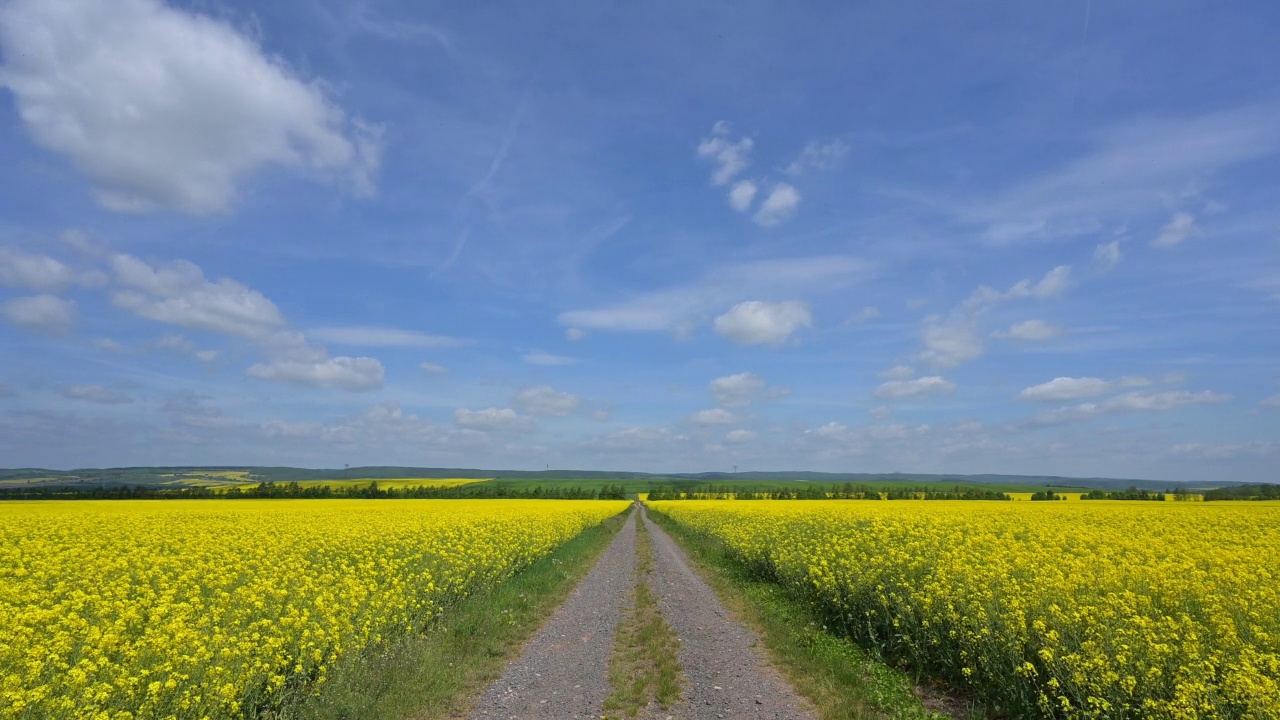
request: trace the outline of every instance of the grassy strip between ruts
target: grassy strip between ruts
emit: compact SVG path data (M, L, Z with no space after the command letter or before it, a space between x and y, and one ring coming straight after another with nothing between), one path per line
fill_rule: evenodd
M626 520L626 514L620 514L588 530L490 591L470 596L445 611L424 633L375 646L330 668L328 681L316 695L301 696L270 717L285 720L382 720L410 718L416 720L461 717L470 701L498 678L507 663L590 570Z
M612 691L604 703L605 718L634 717L642 710L654 703L665 711L680 697L681 667L678 658L679 641L674 631L663 619L657 599L649 585L649 578L653 570L654 554L652 544L643 524L638 521L636 579L630 604L616 630L614 647L610 662L609 675Z
M969 716L963 705L932 691L918 694L910 676L887 665L851 641L826 632L821 616L809 605L776 584L754 577L722 541L694 532L658 512L649 511L649 517L669 532L692 559L704 578L735 616L760 634L774 662L800 693L810 700L824 720L933 720Z

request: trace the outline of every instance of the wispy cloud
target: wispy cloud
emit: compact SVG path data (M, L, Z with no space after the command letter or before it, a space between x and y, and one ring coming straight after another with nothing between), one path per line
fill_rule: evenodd
M470 340L440 335L432 335L417 331L383 327L355 326L346 327L320 327L309 330L307 334L318 341L339 345L362 347L398 347L443 348L456 347L468 344Z

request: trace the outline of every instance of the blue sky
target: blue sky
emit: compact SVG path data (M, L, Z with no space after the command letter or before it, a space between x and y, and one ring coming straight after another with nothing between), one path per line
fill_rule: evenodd
M689 471L743 469L1032 473L1190 480L1280 480L1280 51L1274 42L1280 7L1258 1L1231 10L1197 2L916 4L657 3L159 2L152 0L4 0L0 18L0 465L62 468L142 464L372 464Z

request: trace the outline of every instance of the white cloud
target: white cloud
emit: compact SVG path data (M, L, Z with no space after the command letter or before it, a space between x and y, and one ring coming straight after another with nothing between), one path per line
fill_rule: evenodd
M1194 233L1196 225L1196 219L1189 213L1180 211L1175 213L1168 223L1164 225L1156 238L1150 243L1152 247L1161 248L1172 247L1180 244Z
M846 324L857 324L880 316L881 312L875 306L865 306L848 320Z
M1029 279L1022 280L1012 286L1008 291L1000 292L984 285L979 287L966 301L962 307L971 311L979 311L1004 302L1023 299L1033 299L1044 300L1059 296L1071 286L1071 267L1066 265L1053 268L1038 282L1033 284Z
M847 291L849 287L867 273L870 267L866 262L848 256L834 255L767 260L723 267L709 273L696 282L641 294L623 303L598 309L568 311L559 315L559 322L564 326L602 330L650 332L664 331L671 332L706 322L713 311L748 299L752 296L809 293L834 294Z
M48 256L24 253L16 250L0 248L0 285L42 292L58 292L74 282L81 281L82 275L74 271L61 261Z
M952 367L981 356L985 350L977 319L970 314L959 313L945 319L934 316L927 317L920 335L925 349L921 352L920 359L931 365L941 367Z
M534 351L526 353L522 357L525 362L533 365L550 366L561 366L574 364L579 361L577 358L566 356L557 355L540 351Z
M508 408L490 408L474 411L459 407L454 414L454 423L461 427L486 432L519 432L531 430L533 426L532 419L518 415L515 410Z
M67 398L102 404L125 404L132 403L133 399L123 394L99 385L87 385L73 384L64 386L60 390L61 394Z
M740 444L750 442L756 439L757 433L754 431L743 429L736 429L725 434L724 439L725 443Z
M334 387L349 391L366 391L382 388L385 373L382 363L374 358L362 357L334 357L309 361L282 359L253 365L247 369L246 374L260 379L321 387Z
M910 366L899 364L877 374L881 379L891 380L903 380L911 378L915 373L915 369Z
M77 317L76 303L72 300L59 298L51 295L40 295L15 298L0 304L0 313L10 322L17 326L36 331L61 333L69 331L74 325Z
M910 380L890 380L879 385L874 392L875 397L888 399L893 398L916 397L949 392L955 390L955 384L939 376L928 376Z
M522 408L527 414L541 416L562 417L571 414L579 405L579 398L572 394L555 390L549 386L544 385L526 388L517 393L515 397L515 404Z
M760 205L753 218L754 222L762 226L769 227L784 223L793 216L801 200L801 193L793 186L786 183L778 183L772 187L768 195Z
M112 353L120 353L125 350L124 346L120 343L112 339L103 337L94 341L94 345L105 352Z
M1264 399L1260 404L1264 407L1280 408L1280 394L1276 394Z
M1111 242L1097 245L1094 252L1093 258L1094 266L1102 270L1110 270L1120 263L1123 257L1120 247L1120 241L1116 240Z
M586 449L609 453L641 453L648 454L669 452L673 446L688 440L686 436L676 434L666 428L635 426L626 428L610 435L592 438L582 443Z
M850 149L848 145L838 138L826 143L815 141L808 143L798 156L783 171L789 175L800 176L811 170L824 170L832 168L842 160Z
M367 347L406 347L435 348L454 347L466 344L466 340L453 337L427 334L416 331L382 327L356 326L352 327L320 327L308 331L309 336L323 342L339 345Z
M419 365L420 368L428 373L436 375L443 375L448 373L447 368L437 364L429 362L424 362Z
M1217 404L1228 400L1231 396L1211 391L1136 391L1127 393L1096 403L1091 402L1056 409L1038 414L1032 420L1033 424L1046 425L1085 419L1104 414L1131 412L1167 411L1186 406Z
M715 186L721 186L729 183L749 165L751 152L754 144L752 138L742 137L736 142L731 140L729 127L723 120L714 125L711 137L702 140L697 149L698 157L712 161L713 169L711 183Z
M758 191L758 186L754 181L748 180L743 180L734 184L729 192L728 197L729 203L732 208L739 212L747 212L749 209Z
M1022 400L1041 402L1072 400L1099 396L1120 388L1141 387L1151 385L1151 381L1143 377L1126 377L1110 381L1092 377L1058 377L1050 381L1023 389L1017 397Z
M115 292L111 300L115 306L151 320L182 327L259 339L286 323L275 304L259 292L226 278L211 283L196 264L181 260L153 266L132 256L120 254L112 257L112 266L118 283L128 289Z
M874 418L883 420L893 416L893 411L891 407L886 405L882 405L871 409L869 412Z
M309 173L343 178L358 195L372 194L379 160L378 130L346 116L324 96L321 83L301 81L281 60L265 53L253 39L221 20L169 7L158 0L17 0L0 7L0 43L7 51L0 83L14 94L19 114L33 139L43 147L68 157L93 183L98 201L107 208L129 212L164 207L200 214L225 210L235 198L237 181L265 165L285 165Z
M717 404L727 407L744 407L759 400L781 397L790 391L785 388L768 386L763 378L750 372L744 372L714 379L709 385L711 395Z
M730 411L720 408L713 408L696 412L689 416L688 420L692 423L699 425L724 425L733 424L739 421L738 416Z
M219 356L219 352L215 350L202 350L194 352L193 356L202 362L209 363L215 361Z
M749 301L740 303L724 314L717 317L713 323L717 334L740 344L762 344L779 345L785 342L800 328L812 328L812 316L807 303L792 300L780 302Z
M1253 442L1229 444L1211 444L1193 443L1177 444L1171 447L1171 452L1176 455L1199 457L1207 459L1228 459L1244 457L1258 457L1269 456L1280 452L1280 444L1269 441L1253 441Z
M1060 327L1051 325L1039 320L1028 320L1013 324L1006 332L998 333L999 337L1028 341L1042 341L1049 340L1059 337L1063 331Z
M587 331L582 329L570 327L571 328L566 328L565 333L566 339L572 342L577 342L586 338L590 333Z

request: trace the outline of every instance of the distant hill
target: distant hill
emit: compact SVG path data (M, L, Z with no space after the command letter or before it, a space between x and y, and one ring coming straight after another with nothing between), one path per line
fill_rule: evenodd
M782 483L853 484L858 485L959 486L992 485L1009 492L1014 488L1075 488L1115 490L1133 487L1151 490L1183 488L1190 490L1241 485L1231 481L1184 483L1140 479L988 474L844 473L805 471L767 471L664 474L618 471L576 470L546 470L540 471L388 466L367 466L337 469L249 466L167 466L159 467L91 468L62 471L34 468L0 469L0 488L25 486L184 485L242 482L290 482L296 480L367 480L401 478L493 478L495 482L554 485L581 482L621 481L641 489L662 483L680 486Z

